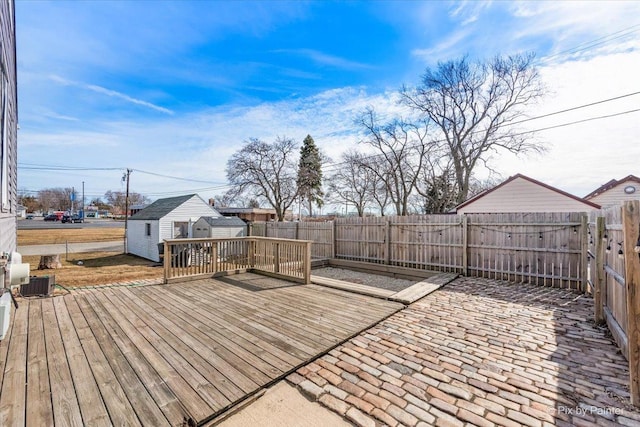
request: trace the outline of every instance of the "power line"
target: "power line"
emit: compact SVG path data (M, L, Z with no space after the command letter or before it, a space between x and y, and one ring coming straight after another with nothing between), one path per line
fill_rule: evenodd
M590 41L584 42L572 48L561 51L553 55L551 55L539 60L538 62L547 62L554 58L567 54L572 54L587 50L597 46L623 38L632 34L640 30L640 24L637 24L623 29L595 39Z
M184 181L200 183L211 184L222 184L221 182L209 181L192 179L173 176L157 173L146 171L145 171L138 169L131 169L134 170L134 171L150 175L166 178Z
M601 100L588 103L542 115L529 118L507 124L510 126L526 122L548 117L601 104L614 101L632 96L639 95L640 91L636 91L625 94ZM585 122L632 113L639 110L630 110L624 112L616 113L567 123L549 127L541 128L516 134L515 136L562 127ZM333 168L347 164L347 162L330 162L328 167ZM373 154L368 156L364 156L364 160L381 156L384 154ZM445 138L433 141L434 143L445 142ZM473 134L481 133L484 131L481 130L470 133ZM412 144L413 146L417 146L417 144Z
M513 125L548 117L559 114L593 106L617 100L636 95L640 94L640 91L638 91L602 100L580 105L575 107L568 108L563 110L560 110L550 113L510 123L508 125Z

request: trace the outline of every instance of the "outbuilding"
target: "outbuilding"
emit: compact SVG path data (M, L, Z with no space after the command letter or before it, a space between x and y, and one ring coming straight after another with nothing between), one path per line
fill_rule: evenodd
M205 217L217 218L221 215L197 194L191 194L182 196L160 199L133 215L128 219L127 236L127 249L128 253L158 262L160 258L158 245L166 239L185 238L193 237L193 226L198 219Z
M456 207L456 213L460 214L475 213L502 213L525 212L587 212L600 209L600 205L576 196L554 187L518 173L500 184L475 196Z
M241 219L237 217L202 217L196 221L193 227L193 238L222 238L241 237L247 235L247 224Z

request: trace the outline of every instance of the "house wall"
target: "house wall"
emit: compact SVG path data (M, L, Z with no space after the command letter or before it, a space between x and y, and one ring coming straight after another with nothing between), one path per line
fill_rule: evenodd
M160 241L159 236L159 220L128 220L127 239L127 244L128 252L135 255L158 262L159 260L159 255L157 245ZM151 232L151 236L146 236L146 224L150 223Z
M16 250L17 170L17 86L15 44L15 25L14 4L13 0L0 2L0 252L10 252Z
M497 189L458 209L457 214L472 213L528 212L586 212L596 209L586 204L557 192L523 179L517 179Z
M623 182L608 190L589 199L589 201L600 205L604 208L609 206L622 204L625 201L636 200L640 200L640 183L632 180ZM632 186L636 188L635 192L631 194L627 194L624 190L628 186Z

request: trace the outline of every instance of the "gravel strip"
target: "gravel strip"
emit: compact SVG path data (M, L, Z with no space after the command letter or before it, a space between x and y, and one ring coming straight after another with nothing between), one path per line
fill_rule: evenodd
M357 272L350 270L332 267L323 267L323 268L312 269L312 275L315 275L360 284L393 291L400 291L411 286L418 282L409 280L393 278L386 276L368 273Z

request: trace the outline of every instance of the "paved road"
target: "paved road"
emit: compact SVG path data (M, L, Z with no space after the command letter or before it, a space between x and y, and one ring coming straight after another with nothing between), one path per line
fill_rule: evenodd
M17 251L23 255L40 255L63 254L68 250L69 253L94 252L124 252L124 244L122 240L117 241L103 242L77 243L36 245L18 246Z
M116 221L108 219L88 219L82 223L62 223L58 221L52 222L48 221L44 222L42 218L36 218L32 220L19 220L17 223L17 229L58 229L101 228L124 228L124 221Z

